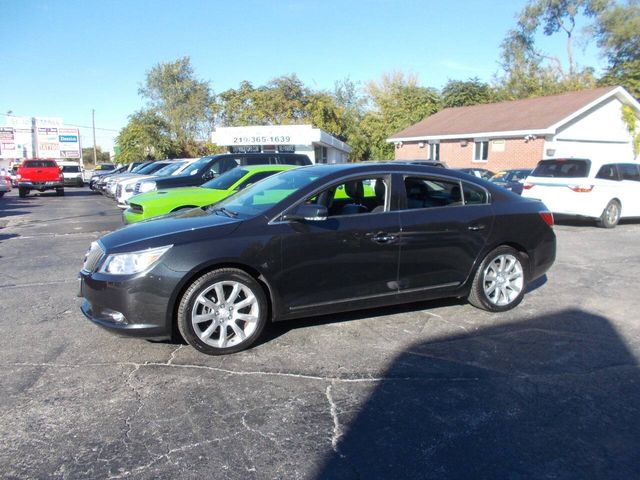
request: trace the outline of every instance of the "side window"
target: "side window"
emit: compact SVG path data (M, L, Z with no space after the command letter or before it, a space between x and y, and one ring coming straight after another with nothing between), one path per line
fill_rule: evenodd
M419 177L405 177L405 187L407 204L407 208L414 209L428 208L462 204L462 194L459 182L444 180Z
M330 217L359 214L376 213L383 213L388 207L388 181L384 178L374 178L359 179L340 184L336 184L317 194L307 199L307 203L323 205L327 208Z
M608 164L602 166L597 173L596 178L600 179L615 180L619 179L617 170L615 164Z
M266 171L257 173L246 179L240 184L238 185L237 190L241 190L252 184L253 184L278 172L279 171Z
M640 171L638 165L632 164L619 164L618 167L619 168L622 180L640 181Z
M488 196L487 191L480 187L469 183L463 182L463 191L464 203L468 205L484 204L488 203Z
M215 173L222 174L240 165L243 159L241 158L223 158L218 165L219 170Z

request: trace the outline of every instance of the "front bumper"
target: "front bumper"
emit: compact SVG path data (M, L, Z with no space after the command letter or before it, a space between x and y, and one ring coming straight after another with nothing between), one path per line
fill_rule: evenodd
M21 181L17 183L19 188L25 188L41 190L47 189L62 188L64 187L64 181L44 181L40 182L36 181L32 182L33 181Z
M166 339L171 337L173 312L171 310L170 299L179 279L172 276L176 272L166 271L160 265L145 274L124 277L120 280L114 281L114 276L95 272L90 274L81 271L79 278L79 296L83 298L81 311L93 323L116 334L154 339ZM114 314L120 314L122 318L117 322L114 318Z

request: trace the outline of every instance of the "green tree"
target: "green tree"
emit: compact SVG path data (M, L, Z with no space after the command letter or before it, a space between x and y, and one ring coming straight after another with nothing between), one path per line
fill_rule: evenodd
M531 97L594 87L596 81L592 68L579 68L575 61L573 50L574 34L577 20L584 17L593 18L606 9L611 0L530 0L520 14L515 28L509 31L501 46L501 63L505 73L500 82L499 98L508 99ZM566 36L567 68L559 57L545 54L535 45L535 34L541 30L546 37L561 33Z
M476 77L466 80L468 81L449 80L441 92L442 96L442 101L443 107L457 107L489 103L494 102L495 96L492 87L488 84L481 81Z
M163 120L172 141L181 156L196 156L199 152L196 147L202 143L211 130L218 107L208 82L198 80L195 76L189 57L182 57L173 62L163 63L158 64L147 72L144 85L139 89L139 93L148 100L150 110Z
M613 5L599 14L594 31L598 45L602 50L608 61L608 67L600 83L607 85L622 85L638 99L640 99L640 2L636 0L631 0L624 4Z
M168 124L158 113L147 110L142 110L130 116L128 124L121 130L116 140L120 150L116 157L117 163L130 163L134 161L162 159L175 156L176 152L172 141L170 128Z
M82 151L83 162L86 168L87 167L94 165L94 156L93 147L83 148ZM104 152L99 145L96 149L96 153L97 163L107 163L111 161L109 152Z
M401 130L437 112L440 108L441 100L438 93L435 89L418 86L417 79L414 75L407 75L401 72L384 73L381 80L377 82L372 81L367 84L366 90L369 102L369 109L362 121L363 131L370 141L370 150L369 154L371 159L381 160L394 158L394 146L386 142L386 139Z

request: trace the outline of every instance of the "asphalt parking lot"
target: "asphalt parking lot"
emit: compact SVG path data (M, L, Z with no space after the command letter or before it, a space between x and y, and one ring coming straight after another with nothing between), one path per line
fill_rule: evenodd
M119 209L110 200L83 189L68 189L65 198L48 193L19 199L16 190L0 200L0 380L0 470L3 478L214 478L218 479L523 478L640 478L640 298L636 275L640 266L640 222L626 222L611 231L573 222L556 226L558 257L547 278L536 283L517 309L503 314L488 314L455 299L309 319L270 326L264 339L251 350L224 357L207 357L184 345L115 337L89 323L79 311L76 277L89 242L121 226Z

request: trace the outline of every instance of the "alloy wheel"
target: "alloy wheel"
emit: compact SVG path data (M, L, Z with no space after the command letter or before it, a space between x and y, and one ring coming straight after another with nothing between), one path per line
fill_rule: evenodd
M497 256L488 264L483 273L483 287L484 293L488 301L497 306L506 306L517 299L524 286L524 278L522 265L516 256L509 254L503 254Z
M260 315L260 307L257 297L248 286L236 281L220 281L211 285L199 294L194 303L191 315L191 321L194 332L202 342L213 347L220 348L232 347L240 344L253 335L257 328Z

